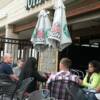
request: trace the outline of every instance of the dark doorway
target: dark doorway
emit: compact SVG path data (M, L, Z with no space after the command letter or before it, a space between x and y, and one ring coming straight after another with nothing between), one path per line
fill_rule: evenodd
M70 58L72 61L72 68L80 69L81 70L85 72L85 71L87 68L88 62L92 60L99 60L100 62L100 47L96 48L98 47L91 47L81 46L77 45L79 46L73 44L63 50L62 52L59 52L59 62L61 58L66 57Z

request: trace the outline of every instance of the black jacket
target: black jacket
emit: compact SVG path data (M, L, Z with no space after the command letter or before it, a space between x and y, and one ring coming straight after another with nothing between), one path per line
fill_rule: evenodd
M23 69L19 77L20 81L24 80L26 78L33 77L34 79L30 84L27 90L28 93L29 91L29 93L37 89L37 81L45 82L46 80L46 78L45 78L39 74L39 72L35 70L35 71L30 70L32 71L30 72L26 71Z

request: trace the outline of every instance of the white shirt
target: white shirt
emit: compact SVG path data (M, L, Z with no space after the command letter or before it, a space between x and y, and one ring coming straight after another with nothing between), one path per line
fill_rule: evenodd
M21 67L20 69L17 65L17 67L15 67L14 66L13 71L16 76L19 76L21 71Z

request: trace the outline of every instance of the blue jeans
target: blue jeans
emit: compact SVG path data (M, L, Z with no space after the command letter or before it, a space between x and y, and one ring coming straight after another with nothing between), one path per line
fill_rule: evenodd
M88 100L97 100L97 99L94 93L89 93L89 97Z
M96 96L94 95L96 94L91 92L89 93L84 94L86 95L87 100L97 100Z
M87 91L89 89L83 89L83 90L85 94L85 98L86 96L87 100L97 100L96 95L95 97L95 93Z

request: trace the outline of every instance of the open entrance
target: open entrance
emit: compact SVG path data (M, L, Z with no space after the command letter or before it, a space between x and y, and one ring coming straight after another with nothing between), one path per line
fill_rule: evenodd
M72 44L72 45L66 48L61 52L59 52L59 60L64 57L67 57L71 59L72 61L72 68L79 69L85 72L85 70L86 70L88 66L87 66L89 61L94 60L99 60L100 62L100 47L94 47L96 46L92 47L89 45L78 45Z

